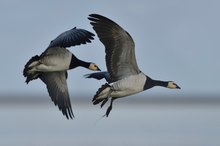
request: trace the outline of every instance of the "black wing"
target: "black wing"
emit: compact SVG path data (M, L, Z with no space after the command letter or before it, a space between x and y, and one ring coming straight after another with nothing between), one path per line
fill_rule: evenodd
M106 71L102 71L104 72L97 72L84 75L85 78L94 78L98 80L100 80L104 78L108 83L111 83L110 77L108 72Z
M92 37L96 36L94 34L88 31L83 29L79 29L75 27L74 28L64 32L59 35L58 37L51 41L51 42L48 47L48 48L57 47L63 47L63 48L79 45L89 43L95 38Z

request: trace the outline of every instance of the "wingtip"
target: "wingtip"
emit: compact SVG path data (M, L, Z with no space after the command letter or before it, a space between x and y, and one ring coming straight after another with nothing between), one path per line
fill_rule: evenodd
M102 16L96 13L91 13L93 14L89 14L89 17L97 17Z
M92 13L87 16L92 17L95 15L98 15L94 13Z
M90 78L90 74L86 74L82 76L85 78Z
M92 21L97 21L100 17L104 17L98 14L90 14L89 16L88 14L88 19Z
M66 112L63 112L63 115L66 116L67 119L69 120L73 120L75 117L72 111L67 110ZM68 112L67 113L67 111L68 111Z

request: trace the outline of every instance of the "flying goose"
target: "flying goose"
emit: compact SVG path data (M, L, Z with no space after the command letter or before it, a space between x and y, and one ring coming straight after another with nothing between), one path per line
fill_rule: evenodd
M106 54L105 58L106 60L107 72L102 72L90 74L85 75L88 78L93 78L100 79L105 78L108 82L100 87L93 98L93 104L95 105L101 102L101 107L107 102L110 97L111 99L110 105L108 108L104 116L108 117L109 114L112 109L112 104L115 99L119 98L138 93L151 88L155 86L159 86L166 87L172 89L181 89L178 85L172 81L164 81L156 80L152 79L146 75L142 72L140 70L137 64L135 56L135 45L133 40L129 33L117 24L111 20L103 16L96 14L92 14L87 18L91 21L90 23L97 34L100 40L104 45Z
M27 84L31 81L35 79L40 78L46 85L50 96L55 105L58 105L58 107L66 117L67 119L71 118L71 120L74 116L72 109L68 91L67 82L66 83L67 75L67 70L73 69L79 66L92 70L96 71L100 70L96 64L90 62L86 62L79 59L73 54L65 47L69 47L89 43L95 38L93 38L94 34L88 31L83 29L79 29L75 27L72 29L61 33L58 37L51 41L49 45L45 51L39 56L37 55L32 57L27 63L24 68L23 73L24 77L26 77L26 82Z

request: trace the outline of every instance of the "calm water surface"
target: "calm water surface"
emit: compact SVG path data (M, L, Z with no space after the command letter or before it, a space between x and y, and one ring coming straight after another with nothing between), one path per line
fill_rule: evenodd
M33 104L28 105L5 104L0 106L0 146L50 146L48 145L58 146L70 145L85 146L91 145L92 146L220 146L220 105L203 105L185 104L179 105L169 104L139 105L134 105L130 104L126 105L115 104L109 118L102 118L102 116L105 112L106 108L100 110L99 106L74 104L73 110L76 117L72 120L66 120L61 114L56 107L52 104Z

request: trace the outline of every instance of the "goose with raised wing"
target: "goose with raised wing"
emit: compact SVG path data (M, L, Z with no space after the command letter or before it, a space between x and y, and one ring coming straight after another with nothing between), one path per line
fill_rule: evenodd
M133 40L129 33L117 24L111 20L103 16L96 14L92 14L87 18L91 21L90 23L97 34L100 40L105 47L107 72L103 72L88 74L85 77L90 78L100 79L105 78L109 82L101 86L96 93L93 99L93 104L95 105L101 102L101 107L107 102L110 97L111 99L110 105L107 109L105 116L108 117L110 112L112 109L113 102L115 99L127 96L138 93L151 88L155 86L160 86L172 89L181 89L178 85L172 81L164 81L151 79L150 77L141 72L137 64L135 54L135 45Z
M73 29L66 31L62 33L50 43L46 50L39 56L37 55L32 57L26 64L24 68L23 73L24 77L26 77L26 82L27 84L31 81L39 78L46 84L49 95L54 103L62 111L63 115L65 115L67 119L71 118L71 120L74 116L72 109L66 80L67 78L67 70L73 69L79 66L95 71L100 70L96 64L91 62L86 62L79 59L73 54L65 47L69 47L89 43L93 40L94 34L88 31L83 29L79 29L75 27Z

